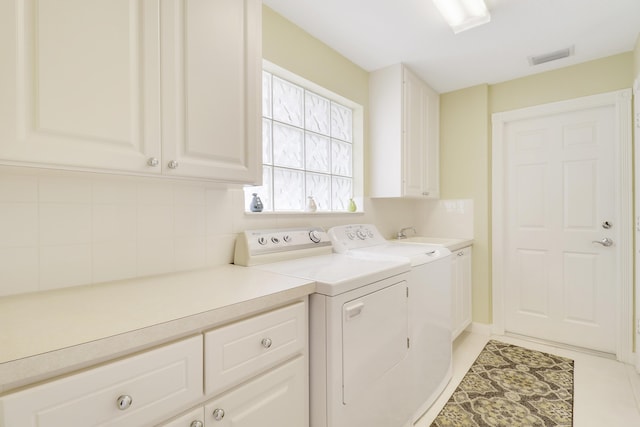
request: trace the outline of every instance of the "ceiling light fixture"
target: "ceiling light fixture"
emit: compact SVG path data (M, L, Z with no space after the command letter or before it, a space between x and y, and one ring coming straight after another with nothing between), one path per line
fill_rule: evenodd
M433 0L438 9L452 29L455 34L490 22L490 14L483 0Z

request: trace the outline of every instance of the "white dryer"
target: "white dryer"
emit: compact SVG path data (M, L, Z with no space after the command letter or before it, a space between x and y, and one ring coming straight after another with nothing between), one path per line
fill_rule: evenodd
M429 408L447 385L452 375L452 331L451 308L451 254L449 250L441 246L412 243L401 243L384 239L375 226L370 224L354 224L330 228L328 233L332 241L334 251L344 254L375 257L399 257L410 262L412 267L408 280L409 295L410 363L412 372L410 392L406 397L411 403L414 423Z
M287 275L311 279L317 282L316 293L310 296L310 423L312 427L402 427L410 424L414 409L406 395L410 394L412 369L409 354L409 323L408 278L411 268L408 260L399 258L378 259L332 253L329 238L322 230L315 228L248 231L239 236L236 248L236 263Z

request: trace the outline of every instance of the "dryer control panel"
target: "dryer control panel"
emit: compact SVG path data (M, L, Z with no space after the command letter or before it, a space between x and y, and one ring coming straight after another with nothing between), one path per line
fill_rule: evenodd
M246 230L237 236L234 259L234 264L248 266L269 263L315 255L331 253L331 242L326 232L320 227L255 230Z

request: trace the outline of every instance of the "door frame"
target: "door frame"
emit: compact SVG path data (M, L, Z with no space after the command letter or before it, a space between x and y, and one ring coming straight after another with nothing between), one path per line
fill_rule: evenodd
M615 106L615 139L614 170L617 171L614 191L619 194L618 205L620 239L617 245L619 268L616 284L616 357L619 361L634 364L633 343L633 207L632 170L632 120L631 106L632 92L630 88L622 90L492 114L492 283L492 304L493 318L492 333L503 336L505 332L505 320L504 305L506 289L505 282L507 264L504 261L506 253L504 225L506 220L505 207L506 143L504 139L504 128L509 122L605 106Z
M640 171L640 142L640 73L635 77L633 89L634 103L634 118L632 118L634 130L634 153L635 187L635 232L635 245L636 251L640 248ZM640 282L640 257L637 252L634 252L635 258L635 276L634 281L636 292L636 306L635 317L636 321L635 325L636 349L636 360L635 362L636 372L640 373L640 294L638 285Z

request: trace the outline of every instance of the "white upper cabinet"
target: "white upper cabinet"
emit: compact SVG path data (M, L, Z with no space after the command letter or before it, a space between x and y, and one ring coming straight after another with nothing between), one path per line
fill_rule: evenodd
M0 3L0 64L0 154L0 160L22 163L129 171L143 170L148 158L160 158L160 85L158 26L159 1L69 0L13 0Z
M234 182L254 182L259 174L260 143L257 131L260 119L261 3L256 0L54 0L16 0L0 2L0 120L0 163L64 168L197 177Z
M370 193L371 197L396 197L439 198L439 95L402 64L397 64L371 73L369 82L370 94L370 138L371 144Z
M202 177L231 182L259 183L261 179L261 86L262 70L261 35L262 23L261 19L262 1L255 0L162 0L161 17L163 120L163 172L172 175Z

